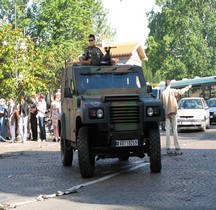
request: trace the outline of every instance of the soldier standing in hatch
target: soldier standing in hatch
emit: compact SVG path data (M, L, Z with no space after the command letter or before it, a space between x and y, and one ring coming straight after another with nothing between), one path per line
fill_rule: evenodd
M100 61L102 60L104 56L102 52L99 48L95 46L95 37L92 33L90 36L89 34L89 45L84 51L83 56L82 54L82 59L81 63L84 65L89 65L96 66L100 65Z

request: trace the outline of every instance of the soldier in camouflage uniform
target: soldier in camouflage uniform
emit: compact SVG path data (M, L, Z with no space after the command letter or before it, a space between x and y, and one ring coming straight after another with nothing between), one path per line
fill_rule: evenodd
M100 61L102 61L104 56L100 49L99 48L95 46L95 36L91 34L90 36L89 34L89 46L85 49L83 54L82 57L82 64L87 65L91 65L96 66L100 65Z

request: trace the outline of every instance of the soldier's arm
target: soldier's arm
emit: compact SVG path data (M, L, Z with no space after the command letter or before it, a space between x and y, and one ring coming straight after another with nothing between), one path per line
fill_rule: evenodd
M91 63L91 59L89 57L89 53L87 47L84 51L83 56L82 54L81 64L84 65L90 65Z
M91 63L91 59L87 59L89 60L82 60L81 63L83 65L90 65Z

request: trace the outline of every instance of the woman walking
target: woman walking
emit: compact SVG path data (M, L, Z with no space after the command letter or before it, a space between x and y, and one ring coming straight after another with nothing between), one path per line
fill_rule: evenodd
M54 100L52 101L50 109L50 113L51 117L54 130L54 141L58 141L59 137L58 121L59 120L60 108L60 103L59 98L55 93L54 98Z

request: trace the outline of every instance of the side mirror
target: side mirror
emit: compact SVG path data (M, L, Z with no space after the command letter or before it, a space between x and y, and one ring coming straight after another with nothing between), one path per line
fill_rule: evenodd
M65 87L64 90L64 97L68 97L71 98L72 96L71 89L69 87Z
M152 86L148 85L147 86L147 91L148 93L152 93Z

